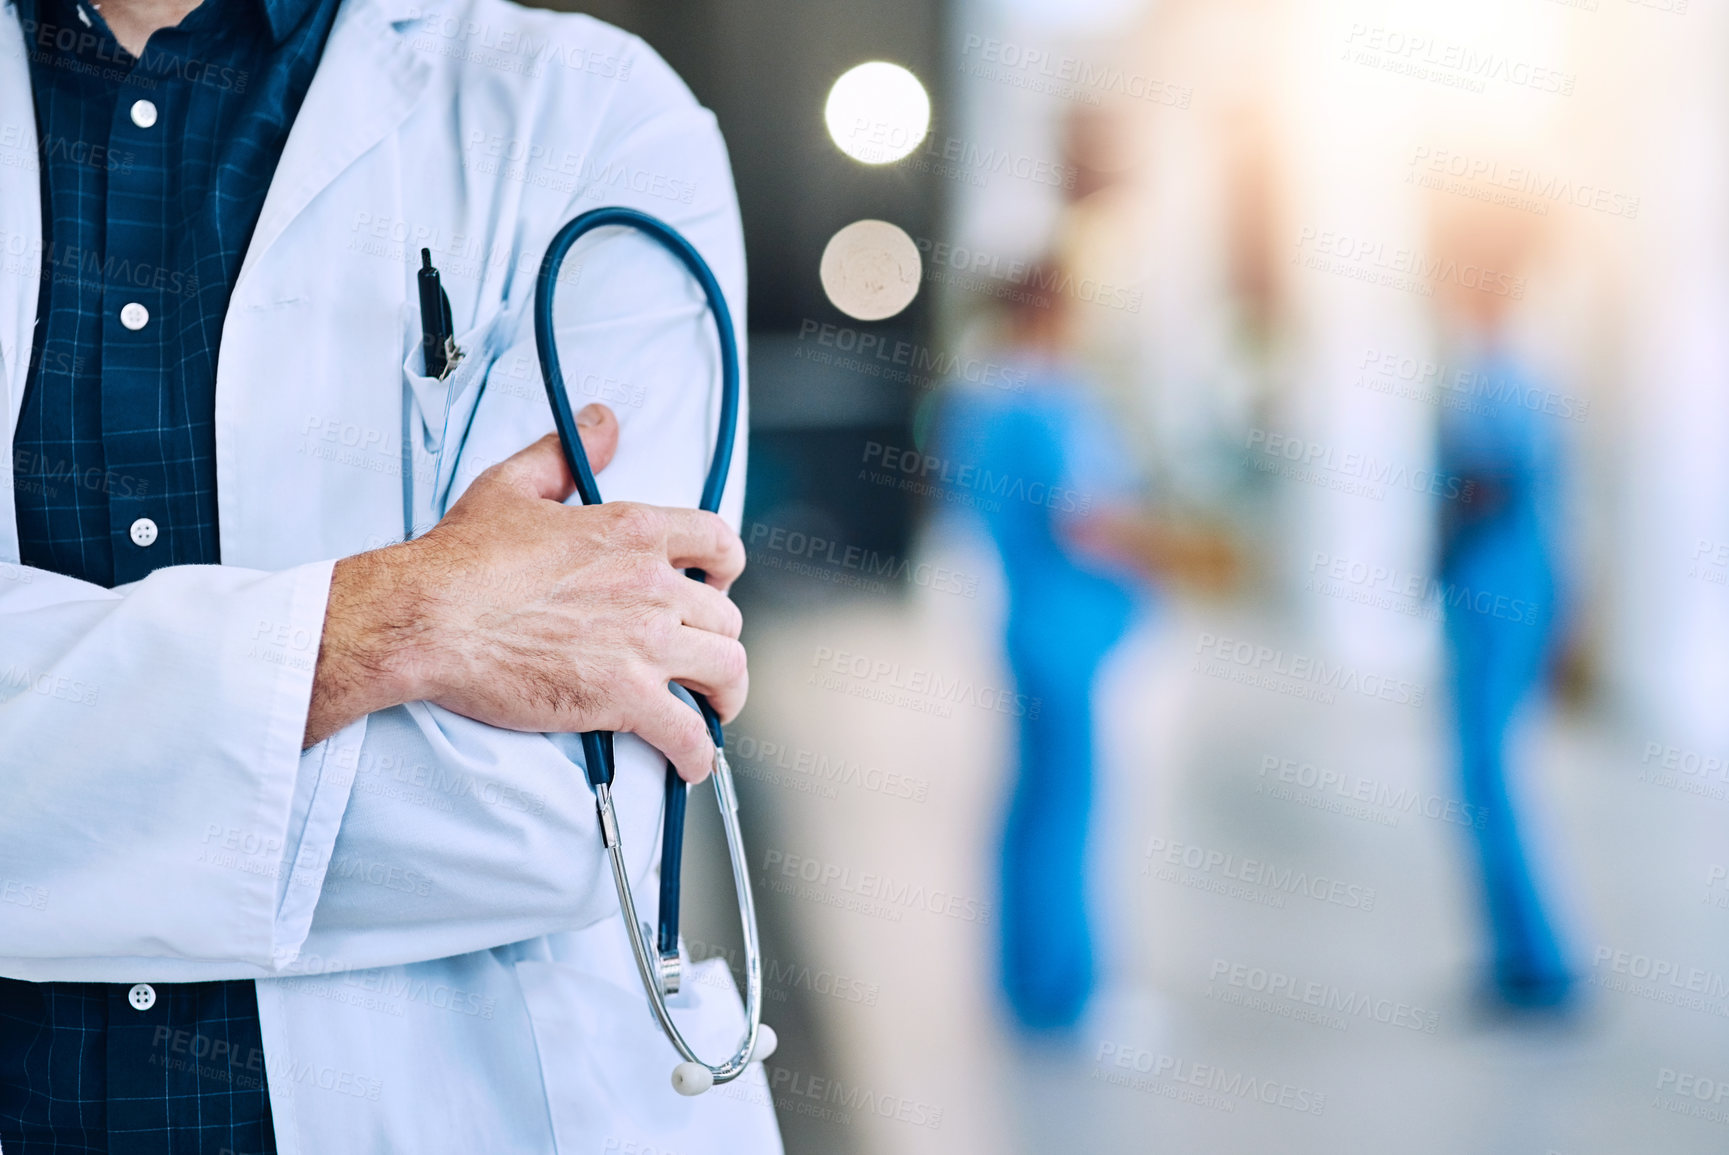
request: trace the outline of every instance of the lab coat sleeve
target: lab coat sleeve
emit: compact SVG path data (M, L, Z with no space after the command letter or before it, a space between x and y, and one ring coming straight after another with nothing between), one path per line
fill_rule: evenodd
M332 565L326 561L272 573L217 566L173 566L114 590L15 563L0 563L0 975L41 980L107 977L110 965L140 977L177 967L264 968L296 950L310 923L313 904L287 885L310 821L332 837L345 793L319 781L328 743L302 754L301 746Z
M353 789L298 970L348 969L438 958L588 925L617 912L617 904L575 735L530 735L494 729L424 702L373 715L353 768ZM555 319L573 410L595 400L611 405L622 424L618 453L599 478L604 497L688 507L697 503L718 413L718 353L703 295L681 266L652 242L632 233L608 230L585 239L571 252L557 290ZM516 452L551 429L532 333L533 273L555 229L580 212L602 205L625 204L660 217L686 235L711 264L728 298L742 357L745 303L742 231L724 144L714 121L659 59L641 47L630 85L660 85L665 99L609 110L594 149L596 182L535 212L519 266L530 274L510 292L521 311L499 340L455 473L452 500L487 466ZM615 793L632 875L647 881L657 858L664 759L637 738L620 735ZM742 418L722 513L737 527L742 513L746 424ZM691 804L707 804L705 785Z

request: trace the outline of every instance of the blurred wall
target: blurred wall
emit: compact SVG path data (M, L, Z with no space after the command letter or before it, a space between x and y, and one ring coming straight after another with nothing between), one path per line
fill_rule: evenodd
M864 166L844 156L829 139L822 115L829 88L843 71L867 60L889 60L913 70L931 92L938 132L947 113L948 76L940 69L947 4L936 0L886 0L865 4L820 0L704 0L672 6L639 0L560 0L545 6L587 12L642 36L676 68L718 120L731 152L749 253L751 452L749 516L760 525L812 534L888 555L906 551L913 505L894 490L858 491L854 481L865 444L905 443L916 397L930 382L913 373L884 373L868 359L839 361L834 346L868 336L889 347L900 341L923 348L928 339L927 294L898 317L874 325L852 321L827 303L817 275L822 250L835 231L858 219L892 221L917 239L934 236L946 206L946 185L921 153L898 165ZM765 595L753 574L737 591L742 601Z

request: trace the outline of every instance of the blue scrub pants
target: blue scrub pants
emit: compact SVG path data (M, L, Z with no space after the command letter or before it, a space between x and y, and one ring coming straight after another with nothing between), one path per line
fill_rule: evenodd
M1524 519L1515 518L1479 526L1445 562L1442 574L1450 594L1467 591L1501 595L1522 610L1516 618L1449 604L1446 623L1463 799L1472 809L1474 835L1492 946L1492 979L1498 997L1515 1006L1555 1006L1567 1001L1574 981L1536 883L1507 785L1506 739L1515 712L1542 677L1553 634L1555 588L1538 534Z
M1095 770L1093 693L1100 664L1127 630L1133 608L1129 593L1111 583L1071 570L1074 580L1011 606L1007 635L1009 662L1026 708L1018 720L1018 771L1001 847L1001 975L1009 1005L1020 1024L1033 1031L1062 1031L1076 1026L1095 987L1095 966L1086 877Z

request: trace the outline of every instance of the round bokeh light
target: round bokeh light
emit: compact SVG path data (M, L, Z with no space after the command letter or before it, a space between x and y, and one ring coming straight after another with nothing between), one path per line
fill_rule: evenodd
M831 88L825 110L826 127L835 143L847 156L866 164L879 165L898 161L912 152L923 141L930 124L930 101L923 85L910 71L893 63L874 61L858 65L842 75Z
M860 321L876 321L892 317L907 307L917 295L922 278L922 262L916 244L905 231L888 222L866 219L845 226L830 239L821 258L820 275L825 293L837 309Z

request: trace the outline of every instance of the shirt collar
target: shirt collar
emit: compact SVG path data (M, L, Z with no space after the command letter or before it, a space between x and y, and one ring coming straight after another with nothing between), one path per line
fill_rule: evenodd
M319 2L319 0L257 0L268 24L273 41L279 46Z
M255 10L263 16L268 27L274 44L279 46L321 0L252 0ZM26 21L35 21L41 0L17 0L21 18ZM69 13L76 6L77 0L68 0L67 9ZM202 0L206 4L215 6L216 0Z

